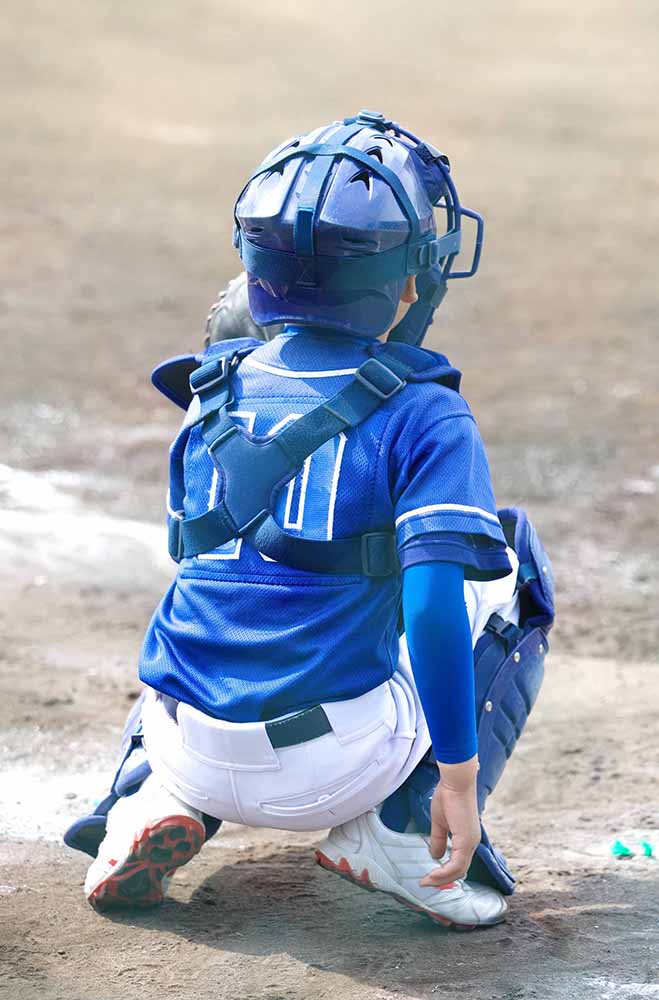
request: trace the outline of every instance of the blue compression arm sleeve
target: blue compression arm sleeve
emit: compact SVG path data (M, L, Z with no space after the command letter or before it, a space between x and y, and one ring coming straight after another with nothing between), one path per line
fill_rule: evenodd
M473 651L470 625L464 599L464 568L461 564L436 561L412 565L403 572L403 609L406 635L415 682L427 721L436 759L446 763L458 763L469 759L477 753Z

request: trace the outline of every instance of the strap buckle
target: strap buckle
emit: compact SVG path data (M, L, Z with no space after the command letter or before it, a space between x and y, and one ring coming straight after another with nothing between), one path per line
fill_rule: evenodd
M508 656L519 642L524 632L513 623L506 620L497 613L493 613L488 620L484 628L484 630L498 637L504 646Z
M168 526L168 551L171 558L178 563L183 559L182 519L178 517L171 517Z
M407 255L407 274L430 270L440 264L442 258L455 255L460 252L461 242L461 234L459 230L451 230L440 237L409 244Z
M395 535L391 532L370 532L361 535L361 557L363 574L368 577L385 577L391 575L399 570L398 559L396 549Z
M429 270L440 262L440 253L439 240L433 239L434 240L417 243L411 243L408 248L407 261L407 273L416 273Z
M381 400L389 399L404 387L406 383L389 368L376 358L370 358L359 367L355 374L355 379Z
M225 356L218 358L214 358L206 362L189 375L189 382L191 391L194 395L224 381L228 378L229 370L228 358Z

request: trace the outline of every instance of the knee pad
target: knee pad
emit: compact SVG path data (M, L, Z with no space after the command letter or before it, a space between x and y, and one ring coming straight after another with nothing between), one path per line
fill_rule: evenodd
M544 675L544 662L548 647L546 634L541 628L533 628L528 631L506 622L497 615L493 615L487 624L485 633L477 644L474 657L475 669L478 748L480 767L478 775L478 803L479 813L484 810L487 799L496 786L519 739L539 692Z
M534 528L523 511L517 508L508 508L498 513L509 543L519 557L517 589L520 608L519 625L507 622L497 614L491 616L474 650L477 730L480 767L478 779L478 799L479 813L483 811L488 797L496 786L514 749L536 700L543 680L545 659L548 651L548 634L554 622L554 588L551 564Z
M121 796L132 794L138 789L151 771L142 742L140 717L144 694L143 692L131 708L124 724L117 767L109 792L97 802L91 813L75 821L65 832L63 838L65 844L92 857L97 857L99 845L105 836L108 813Z

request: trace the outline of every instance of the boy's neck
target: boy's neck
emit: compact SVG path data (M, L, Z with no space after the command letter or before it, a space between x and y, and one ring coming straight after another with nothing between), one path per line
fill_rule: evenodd
M308 336L313 335L327 340L346 339L352 342L364 344L371 344L380 338L375 338L341 329L332 328L314 325L285 324L283 331L278 336L288 337L299 336Z

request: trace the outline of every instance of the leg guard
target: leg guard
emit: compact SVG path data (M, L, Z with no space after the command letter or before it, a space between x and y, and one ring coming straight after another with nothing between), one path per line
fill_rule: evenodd
M483 812L488 795L493 791L518 740L537 697L544 675L544 663L548 648L548 633L554 622L553 579L550 562L533 526L521 509L509 508L498 512L509 543L518 555L519 565L517 587L520 603L519 626L505 621L498 615L492 615L474 650L476 699L480 769L478 780L478 811Z
M550 562L533 526L519 508L509 508L498 512L509 544L516 552L520 562L517 586L520 602L519 626L506 621L497 614L492 615L474 649L478 741L480 768L477 788L479 813L483 812L487 799L496 786L520 736L540 689L548 646L547 635L554 621L553 580ZM406 782L383 807L383 818L401 816L405 808L422 832L430 833L430 802L438 780L436 764L431 750ZM505 859L492 845L483 826L482 837L467 878L493 885L506 895L514 891L514 878L508 870Z
M97 856L100 843L105 838L108 813L119 799L134 794L142 784L151 771L144 747L141 732L141 714L145 693L143 691L128 714L123 731L117 768L111 786L109 794L95 805L93 812L74 822L66 831L63 838L65 845L94 857ZM207 840L215 834L221 825L221 821L211 817L203 816Z

